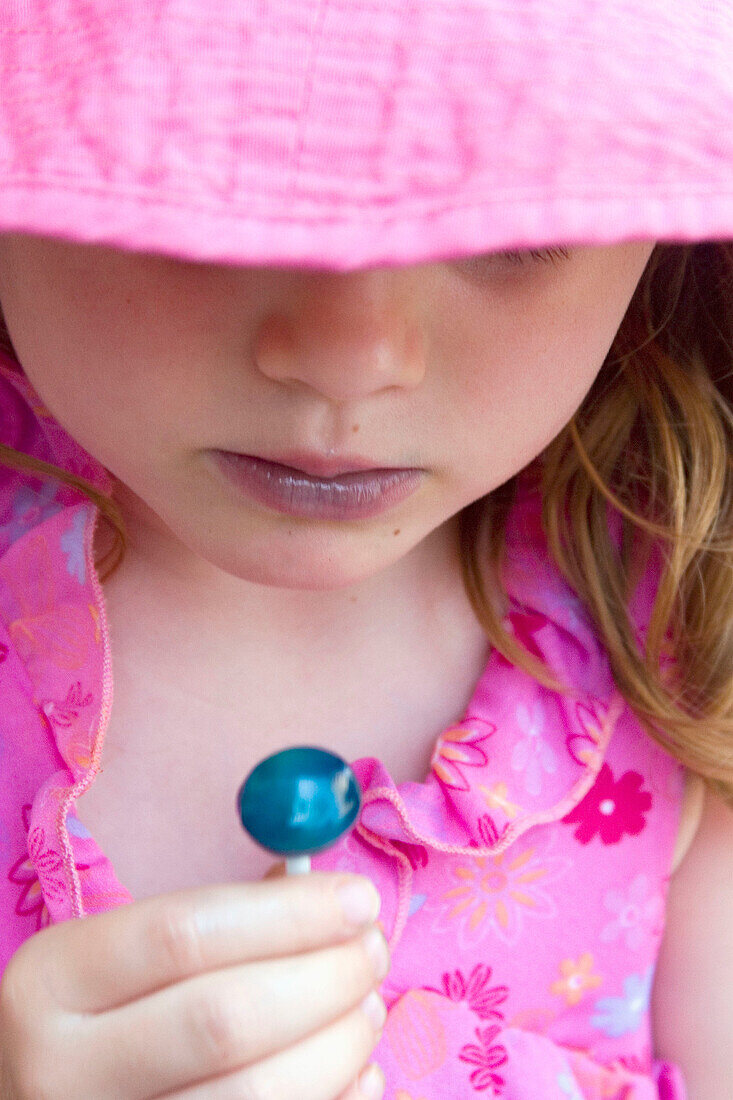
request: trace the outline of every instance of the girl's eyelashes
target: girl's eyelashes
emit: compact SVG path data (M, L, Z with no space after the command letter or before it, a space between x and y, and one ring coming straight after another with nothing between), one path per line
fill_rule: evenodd
M551 263L555 265L570 258L570 251L567 247L557 246L544 249L512 250L492 252L472 257L467 257L457 262L456 266L470 277L479 278L505 272L509 268L517 268L529 265L533 263Z
M514 264L523 264L529 259L535 261L556 263L563 259L569 259L569 249L562 247L553 247L545 249L518 251L507 251L496 253L497 256Z

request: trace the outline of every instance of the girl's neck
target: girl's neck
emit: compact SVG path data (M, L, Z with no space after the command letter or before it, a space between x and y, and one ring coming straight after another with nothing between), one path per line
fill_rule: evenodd
M350 586L332 590L311 591L254 584L224 572L188 550L140 499L122 488L115 495L126 524L130 543L120 568L104 583L105 599L113 611L111 623L126 623L136 636L140 661L154 654L157 667L168 652L177 665L207 655L207 663L222 670L268 663L275 652L286 662L291 655L294 669L304 659L335 669L369 651L381 651L387 661L406 646L414 653L438 648L449 662L466 653L484 653L487 641L465 594L461 576L456 517L435 531L391 567Z

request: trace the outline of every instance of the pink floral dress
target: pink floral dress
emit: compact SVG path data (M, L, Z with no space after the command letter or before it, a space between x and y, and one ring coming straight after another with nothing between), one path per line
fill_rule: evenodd
M685 1100L680 1069L656 1059L650 1027L650 994L665 918L665 901L683 791L684 769L647 736L615 688L607 658L581 604L553 566L543 538L537 495L525 481L510 518L505 583L512 605L507 621L515 635L574 689L566 695L550 691L493 652L465 712L438 737L426 781L395 784L379 760L368 756L352 763L365 798L358 825L338 846L313 860L315 868L352 870L372 877L383 897L381 920L392 949L392 967L382 989L390 1014L375 1055L387 1075L386 1100L475 1100L479 1097L527 1100ZM56 482L31 478L0 468L0 973L16 948L43 925L103 911L133 900L75 812L75 802L98 772L112 700L112 662L103 595L93 562L92 541L98 511L84 496ZM0 441L65 467L110 492L109 475L56 424L24 376L0 361ZM642 625L651 599L651 583L640 586L634 613Z

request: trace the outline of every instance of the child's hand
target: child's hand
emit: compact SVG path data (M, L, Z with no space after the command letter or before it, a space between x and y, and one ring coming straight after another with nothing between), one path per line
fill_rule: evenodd
M173 1100L354 1100L361 1095L355 1081L376 1043L376 1031L359 1005L386 973L388 959L383 934L373 923L374 909L363 925L375 946L371 954L358 927L344 917L336 889L347 884L369 884L361 876L316 872L306 875L272 878L267 881L184 890L141 901L101 914L50 926L25 941L8 964L0 988L0 1100L148 1100L164 1096ZM385 960L375 967L373 953Z

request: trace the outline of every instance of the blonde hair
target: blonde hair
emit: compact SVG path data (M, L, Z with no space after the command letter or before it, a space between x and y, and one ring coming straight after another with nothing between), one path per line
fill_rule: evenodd
M594 385L575 416L540 458L543 523L551 553L561 571L587 606L608 653L617 686L654 739L683 764L706 779L733 805L733 243L704 242L696 244L657 244ZM510 481L460 514L461 561L465 587L477 616L495 648L544 683L556 685L548 671L503 626L504 600L500 581L506 524L517 480ZM105 581L121 563L126 543L124 525L115 503L78 477L0 445L0 462L12 468L54 477L85 492L100 509L116 539L98 565ZM645 557L654 546L661 554L663 565L643 652L629 613L629 600ZM612 540L608 522L609 506L615 511L621 530L620 550ZM12 344L1 326L0 341L12 356Z
M608 654L617 685L654 740L733 802L733 243L702 243L694 245L656 245L598 377L578 412L541 457L543 523L552 555L566 579L587 605ZM471 505L461 516L461 555L467 593L492 642L506 657L548 683L547 673L504 628L501 621L500 573L506 521L515 488L512 481L485 500ZM653 545L661 551L663 568L642 653L629 612L629 598L640 572L640 563ZM610 504L621 524L621 551L615 548L607 521ZM661 658L673 654L673 668Z

